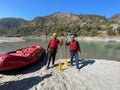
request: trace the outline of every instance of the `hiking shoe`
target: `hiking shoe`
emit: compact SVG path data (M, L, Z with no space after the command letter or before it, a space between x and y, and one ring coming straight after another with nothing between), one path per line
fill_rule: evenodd
M52 64L52 67L54 67L54 64Z
M49 68L48 67L44 70L48 70Z

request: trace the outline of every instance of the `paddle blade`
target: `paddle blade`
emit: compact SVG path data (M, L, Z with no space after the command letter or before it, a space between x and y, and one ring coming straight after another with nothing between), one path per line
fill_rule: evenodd
M59 62L58 67L58 71L62 71L62 66L61 62Z
M68 64L68 60L66 58L64 61L64 66L66 66L67 68Z

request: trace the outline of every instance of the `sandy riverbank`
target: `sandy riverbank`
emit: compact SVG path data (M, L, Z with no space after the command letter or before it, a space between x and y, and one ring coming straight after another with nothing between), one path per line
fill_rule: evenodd
M0 37L0 43L7 42L17 42L26 41L22 38L24 37Z
M107 38L103 37L77 37L77 40L81 40L90 41L107 41L105 42L109 41L113 41L120 42L120 38L112 37L105 37Z
M79 41L101 41L110 42L108 41L116 42L120 42L120 37L79 37L79 36L75 38ZM66 40L68 40L66 39L70 40L70 37L57 37L60 39L64 38L62 39Z
M58 65L59 61L64 62L64 60L63 59L59 60L56 60L56 65L48 70L45 70L45 56L44 59L34 64L19 70L15 71L0 73L0 90L8 90L6 89L13 90L120 90L120 62L115 61L101 60L94 59L88 60L84 60L81 62L80 60L80 72L74 67L76 66L71 67L69 66L67 67L63 66L63 70L62 72L58 71L57 67L57 63Z
M103 41L107 42L111 40L111 41L120 42L120 38L114 37L110 37L112 38L108 37L104 38L106 37L77 37L77 40L86 41ZM26 40L22 37L0 37L0 43L5 42L17 42L24 41ZM43 39L47 39L44 37L36 37L36 39L40 38ZM63 38L65 40L68 38L64 37L58 37L59 39ZM49 36L49 38L50 38L50 37Z

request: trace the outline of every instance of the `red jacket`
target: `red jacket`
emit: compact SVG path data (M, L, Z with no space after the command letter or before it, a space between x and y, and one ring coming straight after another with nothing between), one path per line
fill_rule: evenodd
M49 48L54 49L58 49L58 45L59 43L61 46L62 42L61 42L57 39L52 38L49 42L48 44L47 51L48 49Z
M76 41L72 42L71 40L70 45L70 51L77 51L78 49L77 42Z
M80 47L79 42L78 43L75 39L74 41L67 42L66 40L66 45L69 45L70 47L70 51L77 51L81 52L81 51Z

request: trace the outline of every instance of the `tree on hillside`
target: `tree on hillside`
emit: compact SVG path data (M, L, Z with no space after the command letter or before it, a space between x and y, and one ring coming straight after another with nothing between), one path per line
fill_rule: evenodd
M115 36L116 34L112 27L113 26L108 26L106 27L107 35L111 36Z
M120 25L117 29L118 34L120 37Z

